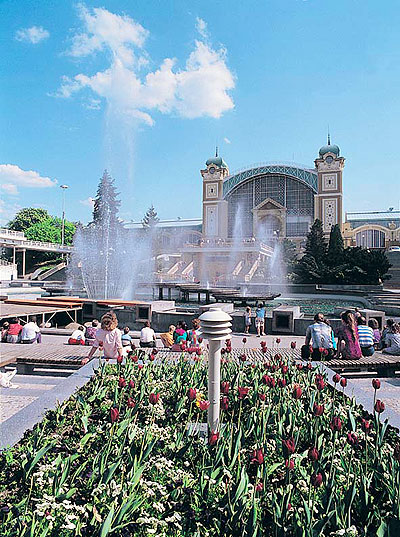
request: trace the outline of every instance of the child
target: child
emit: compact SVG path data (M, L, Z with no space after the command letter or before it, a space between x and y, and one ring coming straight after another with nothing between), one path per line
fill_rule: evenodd
M245 331L246 334L248 334L251 326L251 316L252 314L251 309L250 307L246 307L246 309L244 313Z
M130 328L127 326L123 329L123 333L121 337L122 345L124 347L130 346L132 342L132 338L129 333L130 332Z
M69 345L85 345L85 329L84 327L80 325L76 330L74 330L69 339L68 342Z

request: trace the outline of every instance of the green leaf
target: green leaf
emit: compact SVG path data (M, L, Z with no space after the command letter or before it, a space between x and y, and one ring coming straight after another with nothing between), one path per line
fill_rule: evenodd
M355 432L356 430L356 424L354 416L350 408L348 410L348 415L351 427L351 431Z
M234 466L236 462L241 445L241 442L242 430L240 429L236 438L235 444L234 451L231 463L229 466L229 467L231 470Z
M271 465L267 468L266 475L268 476L272 474L282 463L278 462Z
M377 531L376 536L379 537L387 537L388 534L387 531L388 530L386 522L383 519Z
M121 461L122 460L118 460L118 461L114 463L109 466L107 472L104 476L102 481L104 484L108 484L119 465L120 465Z
M29 475L32 471L34 467L38 462L54 445L55 444L51 443L45 446L38 451L35 456L27 471L26 476L28 477Z
M93 435L93 433L87 433L80 441L80 446L83 447L85 446L88 441Z
M142 503L144 503L146 499L142 498L136 499L133 497L128 501L123 504L121 508L117 518L116 521L117 526L113 528L114 530L118 529L118 524L122 522L124 520L125 516L132 515L132 513L138 509Z
M246 472L244 465L242 468L241 474L241 478L234 497L232 504L235 504L241 496L246 489L247 491L248 481L248 476Z
M113 517L114 515L114 505L112 505L108 514L101 527L100 536L101 537L106 537L110 531Z
M57 500L62 501L70 498L75 494L78 489L76 487L72 487L67 493L57 496Z

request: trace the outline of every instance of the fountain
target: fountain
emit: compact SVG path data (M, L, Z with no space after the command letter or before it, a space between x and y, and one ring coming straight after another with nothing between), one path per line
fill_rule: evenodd
M154 272L154 232L152 228L144 229L140 236L132 234L124 228L118 217L119 202L113 180L106 170L101 179L96 198L93 213L93 222L86 226L82 226L78 229L74 238L75 249L72 258L68 275L70 287L78 287L74 282L81 280L89 298L106 300L112 298L130 300L134 298L141 281L148 281L148 276Z

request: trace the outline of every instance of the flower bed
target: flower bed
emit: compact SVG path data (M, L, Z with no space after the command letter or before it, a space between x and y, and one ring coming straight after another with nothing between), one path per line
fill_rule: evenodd
M0 492L1 536L144 536L279 536L400 535L399 513L400 507L400 446L395 432L380 419L385 406L377 399L375 416L369 417L343 394L345 379L334 376L339 390L333 390L319 372L308 366L283 363L279 355L257 364L231 360L226 352L221 369L221 430L203 437L188 434L188 423L203 423L207 415L207 367L199 357L189 362L184 354L177 363L157 363L153 356L144 366L138 365L136 354L125 364L103 364L87 385L43 419L17 446L2 454ZM379 387L376 380L370 397L376 397Z

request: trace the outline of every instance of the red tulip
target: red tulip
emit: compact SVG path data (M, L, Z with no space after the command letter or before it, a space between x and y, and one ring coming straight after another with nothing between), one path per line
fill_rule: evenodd
M286 384L286 379L284 378L280 379L278 379L278 385L280 388L284 388L285 387L287 383Z
M289 458L285 460L285 467L290 471L294 469L294 459L290 458Z
M379 379L373 379L372 381L372 385L375 390L376 390L380 389L381 385L381 383Z
M122 377L120 377L119 380L118 384L119 388L124 388L126 385L126 380Z
M263 489L263 484L260 480L256 485L255 489L256 491L257 492L261 492Z
M247 358L245 354L241 354L240 356L240 360L243 362L245 362Z
M149 396L149 402L153 405L157 404L159 400L160 396L160 394L159 393L155 394L156 393L151 393Z
M358 445L358 439L357 435L353 432L349 432L347 433L347 437L346 439L348 444L354 447Z
M224 355L226 352L225 348L222 348L221 351L221 355Z
M158 350L157 349L153 349L152 352L152 353L155 357L158 353Z
M226 382L222 382L221 385L222 392L224 395L228 395L229 393L230 386L229 382L225 381Z
M370 421L363 419L361 421L361 427L364 433L369 433L372 427L372 425L371 421Z
M267 348L267 342L264 340L263 339L260 343L261 347L265 348L266 346Z
M266 395L264 393L260 392L259 394L258 392L258 396L260 400L260 401L265 402L266 399Z
M276 338L276 343L279 345L281 341L281 339L280 338Z
M229 407L229 398L226 396L225 396L221 398L221 406L222 410L227 411Z
M393 454L393 458L398 462L400 462L400 444L398 443L397 442L394 448Z
M266 354L268 350L267 347L266 348L265 346L261 348L262 353L265 354Z
M248 387L240 387L240 386L238 387L239 399L242 399L248 395L249 389Z
M127 402L127 406L128 408L132 408L134 407L136 403L134 399L130 397L129 396Z
M111 422L113 423L117 421L118 421L119 417L119 411L117 407L112 407L110 411Z
M187 394L189 401L192 402L196 399L196 395L197 395L196 389L192 388L189 388Z
M343 377L342 379L341 377L340 384L344 389L347 385L347 379Z
M324 405L320 405L316 403L314 403L313 408L313 412L315 416L321 416L324 412Z
M135 387L135 382L132 380L130 380L129 383L129 388L134 389Z
M322 391L324 389L325 385L325 383L323 379L316 379L316 386L319 391Z
M292 395L296 400L300 399L302 394L302 390L300 386L296 385L295 384L293 391L292 390Z
M385 406L384 402L378 399L375 404L374 408L377 413L379 414L385 411Z
M288 369L289 369L287 365L282 365L281 368L282 374L284 374L284 375L288 373Z
M316 488L320 487L323 481L323 478L321 473L315 473L315 472L311 475L310 480L312 485Z
M330 429L331 427L332 431L340 431L342 427L342 423L340 418L338 417L333 417L330 424Z
M122 364L123 360L123 357L119 355L117 358L117 362L118 364Z
M316 447L313 447L309 449L308 454L308 459L312 462L314 462L318 461L319 457L319 453Z
M307 364L307 369L310 370L312 370L312 364L310 363Z
M295 451L295 444L294 439L293 437L289 437L288 439L282 441L282 446L285 456L285 458L289 459L289 455L293 454Z
M245 337L243 337L242 341L244 345L247 341L247 338Z
M199 406L200 410L204 411L208 409L210 405L210 401L206 400L202 400L200 401L199 402Z
M335 384L339 383L341 379L340 375L337 372L333 377L332 379Z
M197 348L196 351L197 356L201 356L202 355L202 351L201 348Z
M131 356L132 361L135 363L139 362L138 361L138 356L135 354Z
M154 361L155 360L155 356L154 353L151 353L149 357L150 361Z
M200 338L199 336L198 341L200 344L203 342L203 338L201 337Z
M261 465L264 463L264 458L263 451L260 447L259 449L253 450L251 457L251 463Z
M213 446L214 445L216 444L219 438L219 432L217 432L211 431L209 438L209 445Z
M297 344L296 341L292 341L291 344L291 348L294 349L295 349Z
M303 364L301 363L300 363L296 364L296 366L297 370L301 371L303 368Z
M143 369L144 365L142 364L138 364L138 366L137 366L139 370Z

